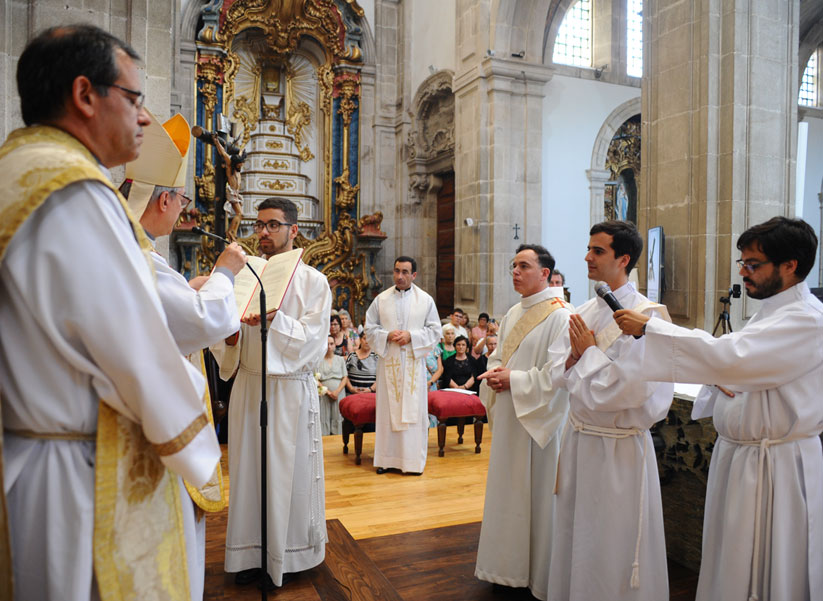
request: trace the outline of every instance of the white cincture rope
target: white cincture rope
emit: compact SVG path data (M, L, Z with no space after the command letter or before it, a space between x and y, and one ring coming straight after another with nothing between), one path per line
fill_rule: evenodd
M746 441L732 439L719 434L719 438L736 445L758 447L758 466L756 494L754 544L752 556L750 590L748 601L759 601L758 588L758 572L761 549L760 538L762 526L761 522L764 463L767 479L766 528L766 540L763 546L764 568L764 574L763 591L768 590L770 573L771 549L771 531L773 519L773 490L772 467L770 447L782 444L816 436L797 435L778 439L767 439Z
M642 437L646 430L638 428L611 428L585 424L570 410L568 422L577 433L588 435L616 439L624 439L640 435L643 448L642 462L643 466L641 481L636 544L630 583L631 589L639 589L640 584L639 573L639 558L644 512L644 502L646 494L646 476L647 470L646 463L647 441Z

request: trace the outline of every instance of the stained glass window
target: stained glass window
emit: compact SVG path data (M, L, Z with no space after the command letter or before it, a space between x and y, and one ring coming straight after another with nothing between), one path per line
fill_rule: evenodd
M553 62L558 63L590 67L592 60L591 44L592 38L592 0L580 0L569 8L562 22L555 40Z

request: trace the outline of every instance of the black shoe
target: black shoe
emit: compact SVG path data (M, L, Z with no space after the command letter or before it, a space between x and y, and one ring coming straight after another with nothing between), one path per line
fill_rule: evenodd
M265 585L265 590L269 592L273 591L278 587L273 583L272 579L267 573L265 579L261 579L257 586L258 589L262 590Z
M251 568L235 573L235 584L242 586L250 584L260 579L263 571L259 568Z
M383 474L387 472L388 471L387 468L379 467L376 469L376 473L379 474Z

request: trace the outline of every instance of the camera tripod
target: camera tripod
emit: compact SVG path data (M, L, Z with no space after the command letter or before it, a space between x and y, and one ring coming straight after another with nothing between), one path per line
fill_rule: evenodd
M721 335L725 335L734 331L731 324L729 310L732 298L740 298L741 294L740 285L736 284L730 288L729 287L728 296L721 296L719 301L722 305L722 310L718 317L716 324L712 333L713 337L717 335L718 329L721 329Z

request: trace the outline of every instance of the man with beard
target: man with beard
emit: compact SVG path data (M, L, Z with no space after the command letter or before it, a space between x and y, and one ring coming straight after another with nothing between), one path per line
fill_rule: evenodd
M645 337L642 375L649 380L724 385L704 387L695 403L693 418L713 416L718 438L712 454L706 498L702 560L696 599L820 599L823 588L823 463L819 436L823 428L823 406L818 399L823 386L823 305L812 294L804 280L815 262L817 239L811 227L802 220L776 217L746 230L736 243L742 257L737 261L749 297L764 301L742 330L716 338L700 330L689 330L624 309L614 315L624 333Z
M321 563L325 555L326 531L322 449L319 414L319 397L312 367L326 352L331 304L331 292L325 275L301 261L297 267L279 309L268 312L267 368L268 429L266 442L268 457L268 563L262 585L271 588L282 585L287 574L309 569ZM260 315L248 315L243 321L239 334L212 348L220 367L220 377L227 381L236 371L229 408L229 473L231 479L226 544L225 570L236 573L235 582L240 585L249 584L264 576L260 568L261 550L260 529L260 377L262 347L259 333ZM298 210L293 202L284 198L268 198L260 203L254 229L257 234L262 254L267 258L292 250L298 231Z

